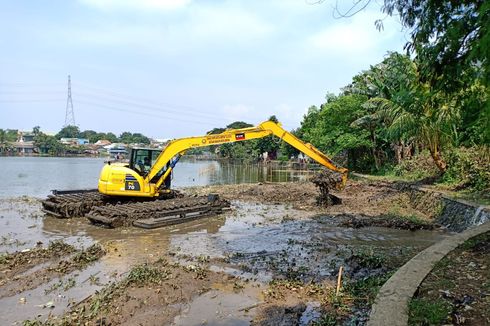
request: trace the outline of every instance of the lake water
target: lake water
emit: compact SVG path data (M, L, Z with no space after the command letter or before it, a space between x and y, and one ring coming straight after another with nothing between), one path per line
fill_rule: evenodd
M23 196L23 195L42 198L50 194L51 190L89 189L97 187L99 174L106 158L44 157L0 157L0 170L2 174L2 180L0 190L0 198ZM271 181L294 181L306 179L311 171L288 170L253 164L233 164L216 161L207 161L186 159L179 162L175 168L172 182L174 188L215 184L229 184Z

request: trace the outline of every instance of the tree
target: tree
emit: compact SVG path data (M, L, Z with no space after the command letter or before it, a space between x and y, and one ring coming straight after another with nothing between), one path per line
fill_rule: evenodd
M140 133L136 133L132 134L131 132L124 132L120 135L119 140L122 142L128 144L132 143L149 144L150 142L149 138L145 136Z
M90 143L94 143L98 141L100 138L96 137L98 136L98 133L96 131L92 130L85 130L81 132L80 131L79 137L81 138L88 139Z
M268 154L268 158L272 159L276 159L277 157L277 151L279 150L280 146L280 140L274 140L274 136L271 135L266 137L258 139L257 144L257 148L256 148L259 154L263 153L267 153ZM278 120L276 116L272 115L268 120L273 122L278 123Z
M453 98L447 94L441 91L436 92L430 87L429 83L413 83L408 89L400 91L406 93L402 100L399 98L390 99L382 98L376 98L369 100L378 106L389 125L388 130L390 136L394 138L412 137L428 148L435 164L442 174L447 170L447 164L441 154L443 147L454 143L455 137L456 123L459 117L459 111Z
M356 94L351 94L336 96L327 93L326 99L326 103L322 104L320 110L315 106L310 107L307 115L304 116L300 129L298 133L301 139L311 143L322 151L334 155L347 155L349 159L348 163L351 168L357 168L363 170L369 170L372 163L369 158L369 151L373 145L368 132L361 128L353 128L351 125L354 121L367 114L362 105L366 100L367 96Z
M64 153L66 149L64 145L60 143L56 137L47 135L41 132L40 132L34 137L34 142L35 146L39 148L39 152L42 154L56 155L60 155Z
M375 98L380 98L398 101L403 99L404 95L401 91L411 85L418 82L417 77L416 67L412 61L408 56L397 53L391 53L380 63L370 67L370 69L354 77L353 82L344 89L344 94L358 94L365 95L368 100ZM352 126L363 128L369 131L372 144L371 149L377 171L383 163L383 158L388 159L394 150L396 163L400 163L402 159L411 156L412 139L404 137L387 139L385 121L379 111L377 106L372 101L368 101L362 105L367 114L353 122Z
M427 81L433 86L447 90L465 86L458 77L470 66L478 65L486 81L490 80L490 23L490 2L485 0L464 0L460 1L446 0L409 1L403 0L385 0L381 11L390 15L398 14L402 24L411 30L411 39L406 46L408 51L417 55L417 62L421 69L423 81Z
M213 128L213 129L207 132L207 134L219 134L225 131L227 129L225 128Z
M69 125L64 127L54 136L58 139L65 138L78 138L80 134L80 131L78 127L77 126Z
M39 135L41 131L40 130L40 126L35 126L34 128L33 126L32 132L34 136L35 136Z
M253 127L253 125L242 121L236 121L226 126L226 129L239 129L244 128Z
M112 143L114 143L118 141L118 140L117 136L113 133L111 132L107 132L109 133L103 135L105 136L98 139L106 139L110 141Z

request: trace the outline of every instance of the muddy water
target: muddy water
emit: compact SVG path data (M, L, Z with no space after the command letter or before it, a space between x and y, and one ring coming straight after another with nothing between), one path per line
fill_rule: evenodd
M327 277L334 272L353 248L374 248L388 255L398 256L409 255L424 248L446 236L438 231L405 231L382 228L351 229L338 227L327 217L313 218L311 214L282 205L268 205L239 202L233 202L234 210L221 216L155 230L146 230L133 228L105 229L91 225L84 219L62 220L42 215L39 200L28 197L10 199L0 198L0 227L1 231L0 252L10 252L34 247L39 240L47 245L50 240L62 239L78 247L86 247L95 242L100 242L108 252L100 261L84 270L63 276L62 280L75 279L75 286L65 291L59 290L46 293L60 279L54 279L38 288L10 297L0 299L0 324L9 324L38 316L59 315L104 285L125 275L131 265L143 262L150 262L169 252L173 252L179 257L203 255L218 259L210 269L219 270L263 283L274 277L282 277L291 272L291 266L308 279ZM249 323L254 310L243 309L260 302L259 288L247 287L243 291L236 293L227 289L216 288L186 304L179 307L181 314L174 320L177 325L199 324L203 321L209 323L239 325ZM88 279L97 277L97 282L93 283ZM220 264L224 260L228 260L229 264ZM49 302L52 308L44 307Z
M375 227L355 229L337 226L328 216L311 219L304 219L304 212L300 212L282 205L253 205L245 203L235 202L236 211L228 216L225 223L216 234L198 232L176 235L171 238L172 249L183 255L208 256L212 258L225 259L242 267L242 271L223 269L231 273L253 278L263 282L268 281L273 277L289 277L290 270L301 272L303 280L313 280L317 281L335 274L344 261L360 248L392 260L404 259L442 239L448 235L440 231L412 231Z
M104 163L105 158L71 158L49 157L0 157L0 168L2 172L2 187L0 187L0 198L24 196L43 198L49 194L52 189L64 190L69 189L89 189L96 188L100 171ZM214 184L231 184L267 181L293 181L304 180L311 171L289 170L258 165L233 164L224 162L182 159L173 171L173 183L174 187L200 186Z

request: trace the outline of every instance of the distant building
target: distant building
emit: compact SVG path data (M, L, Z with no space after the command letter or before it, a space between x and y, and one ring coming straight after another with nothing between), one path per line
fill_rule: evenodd
M95 146L102 147L106 146L111 145L111 142L110 141L105 139L101 139L94 143Z
M10 143L11 148L13 148L14 152L15 152L22 155L29 154L27 155L32 154L36 152L34 144L34 141L24 141L20 142L14 142Z
M76 146L85 145L89 144L89 140L84 138L62 138L61 137L60 142L65 145Z
M35 136L32 132L28 131L21 131L19 130L17 134L17 142L21 143L24 142L34 142L34 138Z
M35 153L37 151L34 144L34 139L35 135L32 132L28 131L21 131L19 130L17 134L17 140L14 142L10 142L10 147L14 152L19 154L20 155L27 155Z
M108 145L103 147L111 156L121 155L127 155L128 153L125 144L119 143L113 143L115 144Z

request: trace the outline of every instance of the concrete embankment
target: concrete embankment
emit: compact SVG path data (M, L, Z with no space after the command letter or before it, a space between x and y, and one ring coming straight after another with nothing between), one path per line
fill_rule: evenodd
M404 186L401 190L409 192L412 205L419 210L433 217L435 221L451 230L459 233L441 241L421 252L398 270L383 286L380 290L371 311L368 325L408 325L408 304L420 284L431 271L437 262L443 258L449 253L467 240L480 234L490 231L490 210L488 206L479 205L463 200L451 198L445 194L421 187L411 186Z

